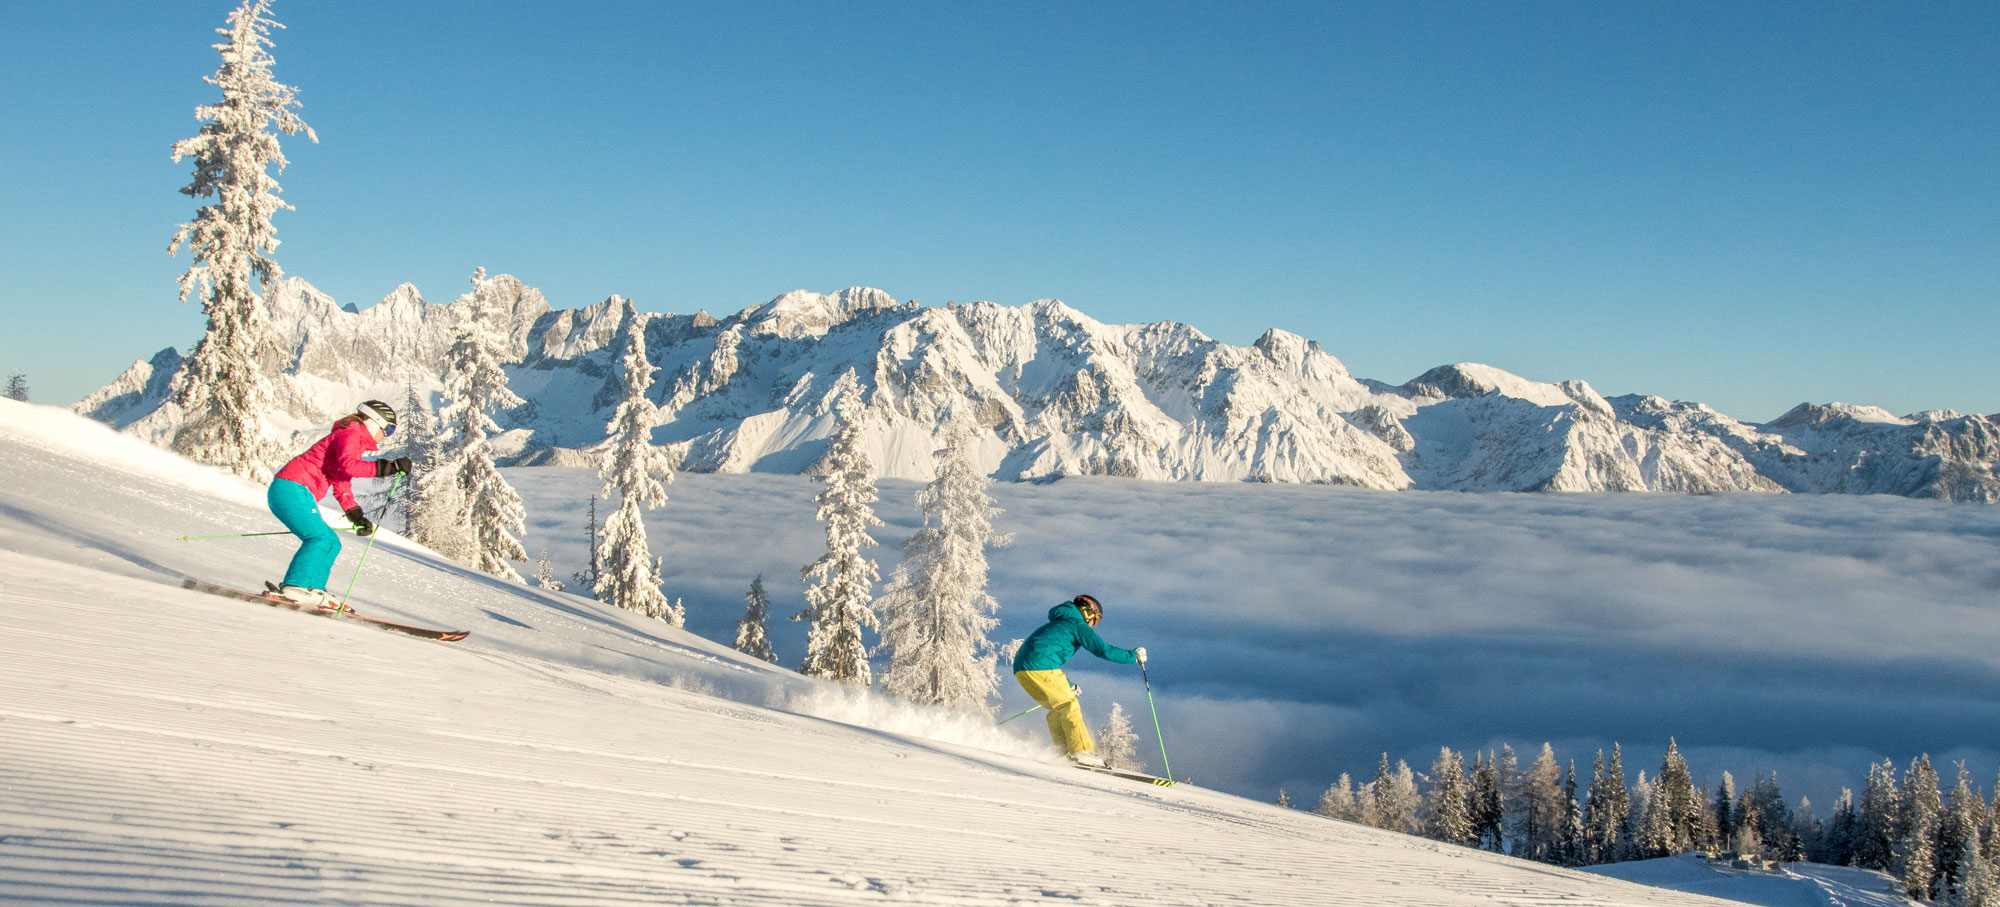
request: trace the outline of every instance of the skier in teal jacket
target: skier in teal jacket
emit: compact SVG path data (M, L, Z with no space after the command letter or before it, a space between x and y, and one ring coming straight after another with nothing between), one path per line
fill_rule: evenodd
M1025 639L1012 664L1015 678L1035 701L1048 710L1046 718L1053 741L1064 749L1067 757L1081 765L1097 767L1103 765L1082 716L1081 704L1062 667L1080 649L1086 649L1100 658L1117 664L1145 663L1145 648L1126 649L1106 643L1092 628L1102 619L1103 607L1092 595L1077 595L1072 601L1056 605L1049 613L1049 621Z

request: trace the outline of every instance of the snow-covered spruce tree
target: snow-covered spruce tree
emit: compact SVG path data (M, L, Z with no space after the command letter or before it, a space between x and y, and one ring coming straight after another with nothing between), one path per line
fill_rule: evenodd
M1561 800L1561 772L1551 745L1546 742L1524 778L1521 790L1520 848L1514 855L1543 862L1557 862L1563 815Z
M1691 850L1696 846L1706 807L1702 793L1695 785L1687 765L1674 740L1670 739L1669 748L1663 760L1662 769L1652 788L1645 821L1639 831L1639 844L1642 857L1672 856Z
M635 309L629 309L623 327L623 394L608 426L609 454L599 473L605 481L599 496L609 499L615 490L620 505L606 521L597 554L602 569L594 591L598 600L664 620L674 627L684 626L685 612L677 602L669 602L662 591L661 560L652 554L642 512L667 502L666 484L672 483L674 463L668 452L652 444L652 430L658 423L657 407L645 396L657 369L648 362L643 323Z
M1726 844L1735 840L1736 822L1735 802L1737 797L1733 776L1729 771L1723 771L1717 790L1714 805L1715 819L1719 838Z
M1809 860L1830 865L1851 865L1857 826L1857 816L1853 792L1850 788L1842 788L1835 804L1832 817L1828 820L1818 842L1818 849L1807 856Z
M1275 803L1278 807L1289 809L1291 805L1288 795L1284 788L1280 787Z
M1130 718L1119 703L1113 702L1102 733L1098 735L1097 751L1108 767L1124 771L1143 772L1147 770L1145 765L1137 756L1138 736L1134 729Z
M1325 817L1355 822L1361 822L1360 809L1350 775L1342 773L1334 784L1330 785L1313 810L1314 813Z
M1888 872L1894 864L1898 834L1897 827L1902 808L1902 797L1896 784L1892 760L1885 759L1881 764L1871 764L1860 802L1857 807L1856 827L1851 866Z
M858 384L851 369L838 380L833 391L838 424L826 457L819 463L825 485L816 498L818 519L825 524L827 552L802 570L808 606L792 619L811 619L806 655L799 670L805 675L865 686L872 680L862 630L877 627L876 617L871 608L872 586L879 574L875 563L861 554L863 549L877 544L868 534L869 527L883 525L871 508L878 499L873 465L862 445L863 415Z
M537 563L537 570L535 575L536 585L540 588L552 591L562 591L563 585L555 576L553 567L550 561L548 550L545 546L541 550Z
M419 395L413 385L406 385L405 399L398 407L398 428L396 439L413 462L412 473L403 476L389 511L396 519L394 526L406 535L423 543L416 529L425 484L422 480L430 474L432 466L430 458L435 454L434 443L437 433L434 417L424 406L424 398Z
M1425 836L1438 841L1465 846L1474 846L1478 842L1470 811L1471 791L1461 754L1444 747L1431 768L1432 786L1426 797L1426 823Z
M1614 742L1614 748L1608 764L1602 751L1598 752L1591 786L1586 799L1585 821L1586 859L1591 865L1621 861L1630 857L1632 848L1631 812L1620 747Z
M1961 874L1942 901L1948 907L2000 907L2000 871L1996 871L1995 864L1975 849L1967 857L1961 868Z
M1644 770L1640 770L1633 782L1628 794L1628 825L1632 833L1628 859L1641 859L1645 856L1640 841L1641 831L1646 827L1653 798L1654 783L1647 776Z
M187 418L171 442L173 449L198 461L222 466L262 482L284 452L266 433L264 420L273 400L267 370L275 367L280 355L260 294L283 276L272 255L279 245L271 219L276 210L292 208L280 199L280 187L268 168L287 166L277 135L303 132L316 143L316 136L296 113L296 89L273 79L270 30L284 27L269 17L270 0L246 0L227 19L218 71L205 80L221 89L221 101L196 108L197 119L205 122L196 135L173 145L173 159L193 158L192 181L179 191L193 198L215 198L214 202L197 209L194 221L180 225L169 246L170 255L186 244L192 263L179 279L181 302L198 293L208 320L206 332L179 376L175 399Z
M1581 804L1578 795L1578 786L1575 762L1571 760L1566 773L1563 791L1563 829L1560 836L1559 861L1564 865L1577 866L1586 865L1586 853Z
M767 629L769 602L760 574L753 581L746 596L747 604L744 617L737 623L737 634L734 645L735 649L767 662L777 662L777 657L769 641Z
M1963 760L1957 763L1956 782L1945 804L1940 823L1938 864L1941 876L1938 888L1942 892L1958 887L1968 859L1979 852L1981 827L1986 820L1986 805L1982 796L1974 789L1971 773Z
M450 482L451 492L437 497L457 496L448 513L458 515L456 524L434 521L428 530L440 538L457 537L449 549L437 550L479 570L515 583L525 582L509 562L525 562L528 556L518 537L525 529L525 508L519 495L498 471L488 437L500 429L491 414L524 402L510 390L502 362L508 350L507 316L497 303L495 284L481 267L474 273L470 309L457 325L457 337L448 354L440 419L439 455L428 494L440 493L438 485Z
M1385 752L1378 767L1376 779L1371 785L1368 816L1373 826L1408 834L1416 834L1420 829L1417 819L1421 801L1413 773L1406 761L1399 760L1395 768L1391 770Z
M30 402L28 382L24 373L19 370L14 370L9 375L4 392L4 398L26 403Z
M996 623L997 602L987 591L988 567L985 548L1007 544L1008 538L993 531L993 518L999 511L988 491L991 481L973 462L973 426L965 419L956 419L948 429L944 448L938 452L935 476L916 496L925 525L903 545L903 560L890 587L877 605L882 625L882 647L890 654L882 683L889 693L919 703L985 710L996 692L995 647L986 634Z
M1928 900L1937 895L1939 835L1943 810L1938 777L1927 754L1919 757L1905 773L1901 816L1898 825L1900 833L1895 851L1895 870L1902 881L1905 893L1913 898Z
M1482 849L1497 853L1505 852L1505 821L1503 797L1494 754L1481 753L1476 755L1476 764L1471 780L1472 789L1470 811L1478 846Z

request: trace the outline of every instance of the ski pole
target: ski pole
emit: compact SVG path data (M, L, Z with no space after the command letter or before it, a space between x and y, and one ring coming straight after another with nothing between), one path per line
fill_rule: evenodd
M1160 744L1163 765L1165 769L1164 776L1169 780L1173 778L1165 747L1163 734L1161 731L1157 711L1146 670L1145 663L1141 661L1142 679L1145 684L1149 706Z
M184 542L199 540L227 539L282 535L292 534L288 529L279 531L244 533L234 534L179 537L173 540ZM354 527L327 527L336 532L350 532L355 531Z
M358 562L354 572L338 606L334 609L336 613L347 610L347 602L353 586L365 561L367 555L372 548L375 538L375 532L369 532L368 537L368 542ZM393 478L387 497L391 501L401 482L403 475L399 473Z
M996 727L1007 723L1011 721L1024 716L1042 707L1038 704L1000 721L996 723Z

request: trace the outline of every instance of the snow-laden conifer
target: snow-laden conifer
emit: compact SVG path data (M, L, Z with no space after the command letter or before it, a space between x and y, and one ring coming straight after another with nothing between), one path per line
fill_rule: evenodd
M916 702L985 710L996 692L995 647L987 638L999 603L988 593L986 547L1006 544L1008 539L994 531L995 502L988 492L991 481L974 463L974 427L962 417L948 426L944 447L938 452L935 476L916 496L925 525L903 545L903 560L879 605L882 645L890 657L882 681L890 693Z
M806 655L799 670L806 675L866 686L872 677L862 630L875 628L878 622L871 608L872 587L879 574L875 562L863 556L862 549L876 545L867 529L883 524L873 514L872 506L877 500L874 466L863 447L863 412L858 384L851 369L836 382L833 392L838 425L825 458L819 463L825 486L815 498L818 518L825 526L827 552L802 570L808 606L792 619L811 619Z
M1352 780L1350 774L1342 773L1336 782L1325 791L1312 812L1326 817L1355 822L1361 822L1361 812Z
M424 407L424 398L420 396L413 385L406 385L405 398L399 406L396 440L412 461L412 472L402 477L395 497L390 503L389 514L395 516L394 527L421 543L425 542L417 529L418 516L423 508L422 498L427 484L424 480L432 471L432 458L436 453L434 443L437 433L434 416Z
M1470 812L1479 848L1493 852L1504 852L1506 844L1504 831L1505 819L1504 802L1495 755L1480 752L1476 758L1476 766L1471 778L1472 796Z
M1137 756L1138 738L1129 716L1118 702L1113 702L1109 714L1097 739L1097 751L1108 767L1125 771L1144 772L1148 769Z
M746 596L747 605L744 616L737 624L737 633L734 645L735 649L768 662L777 662L777 657L769 640L767 631L769 602L760 574L753 581Z
M1639 830L1639 844L1642 857L1658 857L1675 855L1694 849L1706 810L1705 798L1694 782L1676 741L1670 739L1669 747L1664 757L1660 774L1652 786L1644 823Z
M656 369L647 359L643 322L634 308L628 310L623 329L623 390L620 402L607 428L609 449L599 476L605 480L599 495L608 499L616 491L620 505L606 521L597 554L602 569L595 591L598 600L665 620L677 628L684 624L685 614L677 602L669 602L662 590L661 561L651 551L642 511L667 503L665 484L672 483L674 462L668 452L652 444L652 431L659 421L656 407L646 396Z
M1871 764L1857 812L1852 866L1887 872L1894 864L1898 835L1897 828L1902 808L1902 797L1896 782L1892 760L1885 759L1881 764Z
M1895 870L1901 879L1905 893L1913 898L1927 900L1936 897L1939 851L1938 840L1943 812L1938 777L1927 755L1922 755L1913 763L1905 774L1897 843L1895 850Z
M1626 860L1631 854L1632 829L1629 796L1622 764L1622 751L1615 743L1609 763L1601 750L1597 753L1591 785L1587 794L1584 818L1586 858L1592 865Z
M1421 802L1413 772L1405 761L1399 760L1395 768L1391 769L1385 752L1379 764L1376 779L1370 786L1370 798L1366 808L1367 824L1412 835L1419 831L1417 817Z
M1963 760L1957 763L1956 782L1945 804L1940 823L1938 865L1941 877L1938 890L1947 891L1958 886L1969 858L1981 849L1981 828L1986 820L1986 805L1982 796L1974 787L1971 772Z
M429 532L450 545L437 550L481 571L517 583L524 581L509 563L528 560L518 536L525 528L525 508L519 495L497 470L488 436L500 430L491 415L524 402L510 390L502 363L509 346L505 314L498 302L495 283L481 267L473 274L469 308L457 324L457 337L448 354L440 418L439 455L427 494L442 498L456 497L429 527ZM446 514L457 514L456 525L441 518ZM437 487L449 483L449 493Z
M268 375L281 356L260 295L283 275L272 255L279 244L271 218L278 209L289 209L270 167L282 172L287 163L277 133L315 135L293 109L299 106L295 89L273 79L270 31L284 27L269 17L270 0L247 0L229 15L218 50L223 62L207 81L221 90L221 101L195 108L197 119L205 122L196 135L173 145L173 160L193 158L192 180L181 193L216 201L197 209L195 220L180 225L169 246L170 255L186 244L192 263L179 279L181 301L198 294L208 321L205 333L177 379L176 400L186 417L171 443L174 449L201 462L219 465L261 482L284 452L266 433L264 419L273 401Z
M1435 840L1465 846L1473 846L1478 842L1470 811L1471 791L1461 755L1446 747L1441 749L1431 768L1432 786L1426 797L1426 836Z
M25 403L30 402L28 381L24 373L18 369L11 372L8 378L4 392L4 398Z
M1520 849L1515 852L1518 857L1545 862L1558 862L1560 840L1564 828L1560 769L1550 744L1545 742L1539 754L1524 777L1521 789Z

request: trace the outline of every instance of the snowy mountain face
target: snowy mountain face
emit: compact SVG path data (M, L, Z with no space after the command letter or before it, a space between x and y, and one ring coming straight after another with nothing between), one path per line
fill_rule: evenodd
M1469 491L1601 491L1881 493L1959 501L2000 501L1997 418L1940 411L1898 417L1873 407L1804 405L1765 426L1737 422L1705 406L1646 396L1606 398L1581 381L1544 384L1476 363L1442 366L1398 387L1356 378L1315 342L1273 329L1247 348L1222 344L1183 324L1105 325L1054 299L1013 307L984 302L927 307L855 287L832 295L796 291L729 316L637 314L659 373L649 394L667 413L655 439L674 446L689 470L802 473L823 454L833 426L829 395L840 374L854 368L866 395L870 455L885 477L926 479L952 413L968 412L981 428L979 461L997 480L1045 480L1068 475L1107 475L1170 481L1250 481ZM469 307L469 295L448 304L427 303L407 284L367 311L341 306L295 277L270 293L269 309L290 354L275 376L283 411L273 421L304 438L367 397L402 402L411 389L433 403L454 327ZM576 310L553 310L539 292L502 276L512 320L511 386L529 402L505 415L496 448L517 464L590 465L617 402L616 334L631 303L619 297ZM170 436L183 417L168 398L181 355L167 349L76 405L78 411L158 441Z

